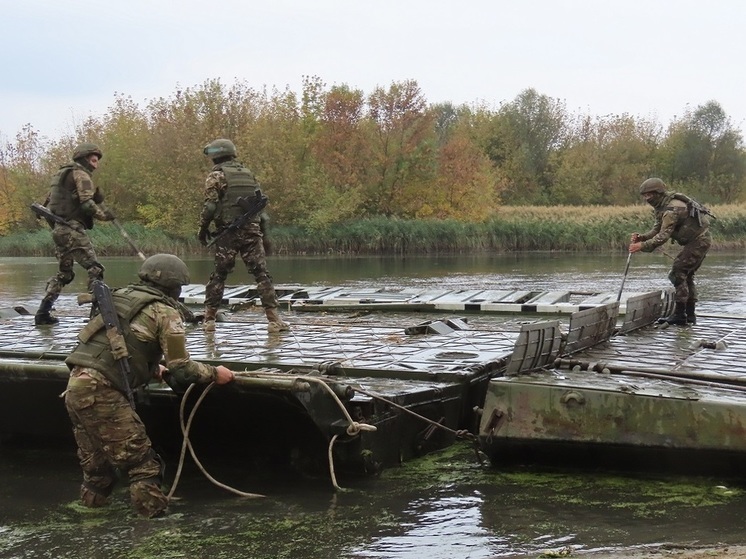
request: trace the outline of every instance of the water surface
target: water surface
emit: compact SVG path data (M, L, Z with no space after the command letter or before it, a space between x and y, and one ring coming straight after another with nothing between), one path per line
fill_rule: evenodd
M125 484L121 484L108 508L89 510L76 504L80 475L73 445L18 441L0 443L0 558L296 558L475 558L536 556L544 550L622 548L667 542L707 544L746 544L742 529L746 511L746 497L741 479L690 478L656 475L621 475L609 472L548 472L522 467L502 471L481 463L467 443L384 471L379 478L339 480L345 491L335 493L328 479L304 479L259 472L235 459L209 465L211 475L242 490L266 494L266 499L240 499L212 485L188 462L169 516L154 520L139 519L130 511ZM431 287L564 289L615 292L621 287L626 259L625 254L520 254L509 255L336 258L270 258L270 270L277 284L422 286ZM746 315L744 287L745 255L719 253L708 256L699 276L701 313ZM42 296L46 279L57 269L54 259L4 259L0 259L0 306L23 305L33 310ZM668 287L669 260L661 255L635 255L624 283L625 290L638 291ZM133 279L140 264L136 258L103 258L107 282L115 287ZM76 278L60 300L60 311L76 309L75 295L85 289L85 273L78 268ZM209 258L188 260L194 283L206 282L212 268ZM238 268L230 283L250 283L245 270ZM170 463L166 479L172 480L176 464Z

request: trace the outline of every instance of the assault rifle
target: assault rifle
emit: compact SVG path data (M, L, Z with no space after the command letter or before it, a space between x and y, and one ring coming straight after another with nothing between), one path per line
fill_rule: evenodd
M94 280L92 284L93 294L106 330L106 335L110 345L112 354L118 365L122 378L123 384L128 401L134 411L135 407L134 396L129 381L131 373L129 362L129 354L120 323L109 287L102 280Z
M33 202L30 207L32 211L36 214L38 218L45 218L49 225L53 227L55 222L69 227L73 227L65 219L57 215L52 212L46 207L36 202Z
M246 197L240 197L235 201L245 213L235 219L208 242L207 247L211 246L219 239L228 233L236 230L240 228L250 220L257 216L266 206L268 202L268 197L262 194L261 189L256 189L254 198Z

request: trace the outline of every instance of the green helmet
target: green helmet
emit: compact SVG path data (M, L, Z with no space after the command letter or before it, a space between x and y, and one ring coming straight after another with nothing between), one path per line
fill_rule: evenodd
M236 157L237 155L236 148L233 142L227 139L217 139L206 145L203 151L204 154L212 159L215 159L228 156L229 157Z
M642 183L640 187L640 195L648 193L659 193L661 194L666 192L666 185L661 179L657 178L649 178Z
M156 254L146 259L143 263L139 271L138 276L143 280L168 289L179 287L190 283L190 276L188 268L182 260L175 256L170 254Z
M75 147L72 158L74 160L85 158L93 154L97 155L99 159L103 159L103 155L97 144L87 143L82 143Z

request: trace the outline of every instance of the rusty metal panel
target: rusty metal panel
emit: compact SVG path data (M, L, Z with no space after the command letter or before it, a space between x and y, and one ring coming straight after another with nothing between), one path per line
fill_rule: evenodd
M740 391L689 386L666 381L619 375L542 371L528 375L496 378L490 381L480 428L480 439L487 448L499 438L547 443L583 444L588 443L671 449L746 451L746 400Z
M665 306L661 290L649 293L641 294L627 299L625 317L624 321L619 331L620 335L650 324L659 318L662 314Z
M522 326L507 367L507 374L514 374L543 367L553 362L559 354L561 343L560 322L555 320L524 325Z
M619 303L615 302L598 307L576 312L571 315L566 343L563 353L570 354L606 341L612 336L616 328L619 308Z

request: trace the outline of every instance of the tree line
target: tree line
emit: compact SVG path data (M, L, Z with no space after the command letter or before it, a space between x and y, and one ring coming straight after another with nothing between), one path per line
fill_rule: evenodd
M302 92L254 87L240 80L229 86L215 79L141 104L119 93L105 114L84 120L73 134L49 141L29 124L0 146L0 235L42 227L27 208L34 201L43 201L56 168L69 160L74 145L84 141L98 143L105 155L93 180L103 188L108 206L123 220L183 237L193 235L202 203L202 186L212 163L203 156L202 147L215 138L225 137L235 142L240 160L255 173L269 199L272 223L328 234L335 226L365 219L446 220L480 224L515 206L620 206L640 203L637 187L648 176L660 176L674 190L683 191L706 204L736 204L746 199L746 152L741 134L716 100L688 109L667 125L628 114L597 116L570 113L563 102L529 89L496 107L481 103L456 106L450 103L430 104L415 80L396 82L368 93L345 85L327 86L319 77L304 77Z

